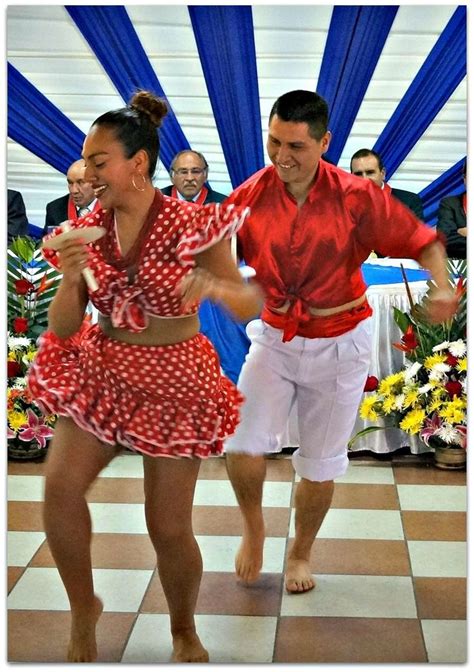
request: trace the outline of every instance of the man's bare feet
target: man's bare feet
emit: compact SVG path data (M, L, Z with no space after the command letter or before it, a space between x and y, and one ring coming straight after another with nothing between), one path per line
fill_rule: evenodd
M173 635L173 647L172 662L181 663L209 663L209 655L207 651L203 646L196 632L190 629L191 630L184 630Z
M235 567L238 578L242 581L248 583L254 583L259 577L263 562L263 549L265 537L264 529L251 534L244 532L240 546L235 559Z
M67 662L92 662L97 659L96 630L96 624L103 610L103 602L95 595L92 611L88 613L85 611L80 614L72 614L71 633L67 656Z
M285 587L288 593L303 593L313 589L316 585L313 577L311 573L308 561L300 559L292 559L288 558L285 576Z

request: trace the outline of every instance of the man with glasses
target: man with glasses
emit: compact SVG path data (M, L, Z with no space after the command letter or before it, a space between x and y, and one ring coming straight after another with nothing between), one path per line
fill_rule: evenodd
M172 184L160 190L165 195L171 196L182 200L193 201L200 205L208 203L220 203L224 201L226 196L205 186L205 183L208 177L208 165L204 156L200 153L194 150L184 150L175 155L171 165L170 176Z
M231 380L236 383L244 360L249 348L250 342L246 334L245 325L235 322L224 308L207 300L203 300L199 308L200 330L213 344L218 353L222 369ZM228 197L205 186L208 176L208 165L204 155L194 150L184 150L176 154L171 164L170 176L173 184L160 190L165 195L189 201L193 201L199 205L222 202Z

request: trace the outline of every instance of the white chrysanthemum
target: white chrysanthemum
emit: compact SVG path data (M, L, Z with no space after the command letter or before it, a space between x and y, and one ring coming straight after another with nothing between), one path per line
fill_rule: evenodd
M467 350L466 343L461 339L457 339L459 340L449 343L449 352L455 357L463 357Z
M433 433L438 436L445 442L449 444L454 443L458 443L458 433L456 429L450 424L445 424Z
M28 347L32 343L31 339L27 337L17 336L11 335L9 331L8 336L8 348L11 350L16 350L21 348Z
M433 387L435 386L428 382L426 384L419 388L419 394L425 394L429 392L433 389Z
M429 381L433 382L434 383L442 381L447 381L447 377L445 373L444 372L437 369L432 369L434 370L430 371L429 377Z
M405 395L404 394L400 394L395 397L394 405L396 409L400 411L403 410L404 403L405 399Z
M422 367L422 364L418 362L415 362L405 370L404 375L405 382L407 382L413 378Z
M18 389L22 390L26 388L26 378L24 377L22 378L17 378L16 377L15 382L11 387L14 389Z
M450 344L448 341L445 341L437 345L432 348L432 352L437 352L442 350L447 349Z

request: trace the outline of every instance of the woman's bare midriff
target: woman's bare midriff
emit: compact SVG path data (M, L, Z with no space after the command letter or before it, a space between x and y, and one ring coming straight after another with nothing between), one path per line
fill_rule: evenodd
M352 309L362 304L366 300L366 296L364 293L361 297L336 307L326 308L321 308L309 307L310 314L314 316L328 316ZM290 307L290 303L288 300L284 305L278 308L271 307L271 311L277 313L286 313Z
M109 317L99 314L98 323L100 328L108 337L128 344L153 346L174 344L193 338L199 331L199 319L196 313L188 316L173 318L164 318L149 316L149 325L143 331L136 333L124 328L119 328L113 326Z

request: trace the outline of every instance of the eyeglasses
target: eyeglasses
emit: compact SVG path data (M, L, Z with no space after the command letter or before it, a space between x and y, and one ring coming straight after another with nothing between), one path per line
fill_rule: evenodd
M204 173L207 169L208 168L197 168L187 169L183 168L181 169L173 170L173 173L180 176L185 176L189 174L193 176L199 176Z

